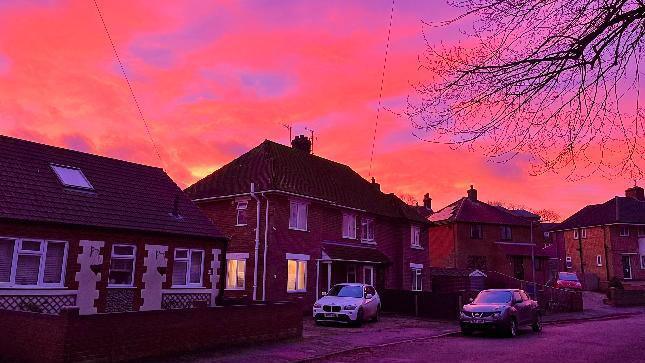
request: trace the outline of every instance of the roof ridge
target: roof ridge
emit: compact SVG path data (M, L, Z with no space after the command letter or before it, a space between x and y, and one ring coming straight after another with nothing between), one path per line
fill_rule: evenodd
M154 166L122 159L118 159L113 157L96 154L88 152L81 151L59 146L46 144L41 142L38 142L0 134L0 138L4 138L16 141L21 143L37 145L41 147L56 149L61 150L67 152L79 154L94 157L105 159L122 163L130 164L138 166L161 170L163 171L163 167Z

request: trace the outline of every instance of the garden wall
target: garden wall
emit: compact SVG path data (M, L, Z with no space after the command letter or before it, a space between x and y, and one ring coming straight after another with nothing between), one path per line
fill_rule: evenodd
M21 361L44 362L109 361L120 361L154 357L190 351L210 349L246 343L253 343L302 337L302 313L299 304L287 302L178 310L133 312L87 315L78 315L78 309L65 309L58 315L0 310L0 320L2 324L0 331L0 359L15 359Z

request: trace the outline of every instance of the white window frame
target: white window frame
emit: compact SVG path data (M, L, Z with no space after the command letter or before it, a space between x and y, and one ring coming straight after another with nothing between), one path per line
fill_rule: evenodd
M190 287L199 288L203 287L204 279L204 264L206 256L203 249L177 248L175 248L173 255L173 276L174 274L174 265L175 261L183 261L187 262L186 276L186 284L180 285L172 283L172 288L185 288ZM190 283L190 274L192 266L192 252L201 252L202 257L201 261L200 272L200 283ZM187 257L183 258L184 257L178 258L177 255L177 251L187 251ZM171 278L171 283L172 281L172 275Z
M414 248L418 248L418 249L422 248L420 242L420 234L421 228L418 226L413 225L412 227L411 225L411 247Z
M241 212L245 213L245 218L249 219L248 218L248 212L247 214L248 205L248 200L238 200L236 206L236 222L235 226L247 226L248 223L240 223L240 214Z
M579 230L578 229L574 229L573 232L573 237L576 241L577 240L580 238Z
M308 231L308 213L309 207L307 202L299 200L290 200L289 221L289 229L293 230L304 231ZM300 223L300 208L305 208L304 227L299 227ZM292 214L293 208L297 208L296 217L296 221L292 220Z
M598 266L602 266L602 256L600 255L596 255L596 265Z
M570 256L566 256L565 259L565 268L567 269L571 269L573 268L572 257Z
M372 266L363 266L363 283L368 285L373 286L374 286L375 283L374 278L375 280L374 267ZM367 281L366 277L368 273L369 270L370 279L370 283L368 284Z
M0 237L0 240L6 240L13 241L14 245L11 269L9 282L0 282L0 287L7 287L24 289L43 288L60 288L65 286L66 268L69 244L67 241L59 240L49 240L29 238ZM63 260L61 268L61 277L59 283L46 283L43 281L44 277L45 262L47 253L47 248L49 243L63 243L64 245ZM39 264L37 282L35 285L28 285L16 284L15 281L18 257L20 255L26 255L39 256ZM22 241L35 242L40 243L40 251L22 250Z
M587 237L587 229L585 228L581 228L580 233L581 233L581 237L582 239L586 239Z
M375 237L375 222L374 218L364 217L361 220L361 242L369 244L376 244ZM371 237L369 236L371 231ZM362 234L365 233L365 236Z
M287 293L301 293L307 291L307 283L308 275L307 271L308 267L308 261L311 257L308 255L300 254L296 254L286 253L285 257L287 262ZM288 265L289 261L295 261L296 263L295 281L296 285L296 289L290 291L288 284ZM298 286L298 278L302 262L304 265L304 287Z
M136 268L136 264L137 246L133 244L125 244L119 243L121 244L114 244L112 245L109 269L108 270L108 287L134 287L135 282ZM112 259L132 259L132 264L133 266L131 274L132 274L131 283L129 284L113 284L109 282L109 275L111 271L111 267ZM133 253L130 255L115 255L114 250L115 252L115 247L133 247Z
M629 226L625 225L621 225L620 228L619 232L619 236L623 237L627 237L630 236ZM623 232L623 228L626 232L624 235Z
M342 238L353 239L357 239L357 218L356 214L348 213L343 213L342 220ZM351 225L353 221L353 229Z
M238 258L240 257L233 258L229 258L227 255L227 274L226 285L225 290L245 290L246 286L246 263L247 259L245 258ZM228 277L230 273L230 271L228 271L228 262L231 261L237 261L236 263L235 280L236 281L235 286L229 286L228 283ZM244 261L244 269L243 273L244 277L243 285L241 287L237 286L239 269L240 265L240 261Z
M411 268L411 270L413 275L412 280L411 292L412 291L423 291L423 289L422 268L418 268L415 267Z

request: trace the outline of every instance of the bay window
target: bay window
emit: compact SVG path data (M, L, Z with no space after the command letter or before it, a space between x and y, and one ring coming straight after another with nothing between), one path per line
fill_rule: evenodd
M174 255L172 279L172 287L203 287L203 274L204 252L203 250L179 248L175 250Z
M307 222L308 206L305 202L299 201L291 201L290 205L290 209L289 228L296 230L307 231Z
M356 215L352 214L343 214L342 236L343 238L356 239Z
M361 238L362 242L369 243L375 243L374 222L374 220L370 218L362 218L361 223Z
M62 287L64 283L65 270L67 253L67 242L29 239L0 238L0 285L28 287Z
M136 246L132 245L116 244L112 246L110 266L108 281L108 286L117 287L130 287L134 286L134 277L136 254Z

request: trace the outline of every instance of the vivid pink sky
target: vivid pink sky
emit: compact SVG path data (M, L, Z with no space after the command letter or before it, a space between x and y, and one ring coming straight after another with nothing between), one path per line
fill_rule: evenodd
M280 125L285 122L294 125L294 134L305 133L305 126L316 130L315 154L347 164L367 178L391 0L301 2L297 1L98 1L164 161L158 161L116 62L92 1L0 1L0 133L12 136L162 167L184 188L266 139L288 144L288 131ZM482 200L498 200L559 211L564 217L586 204L602 202L624 191L634 181L590 178L568 183L562 175L529 176L527 163L518 159L505 164L493 164L477 153L429 144L415 138L407 120L382 111L377 136L373 172L385 192L413 194L419 201L424 193L430 192L435 210L464 195L468 186L474 183ZM440 1L397 0L384 91L383 103L394 110L401 109L410 90L409 83L418 79L417 56L423 49L420 20L442 20L455 12ZM436 28L427 34L431 41L455 42L459 35Z

